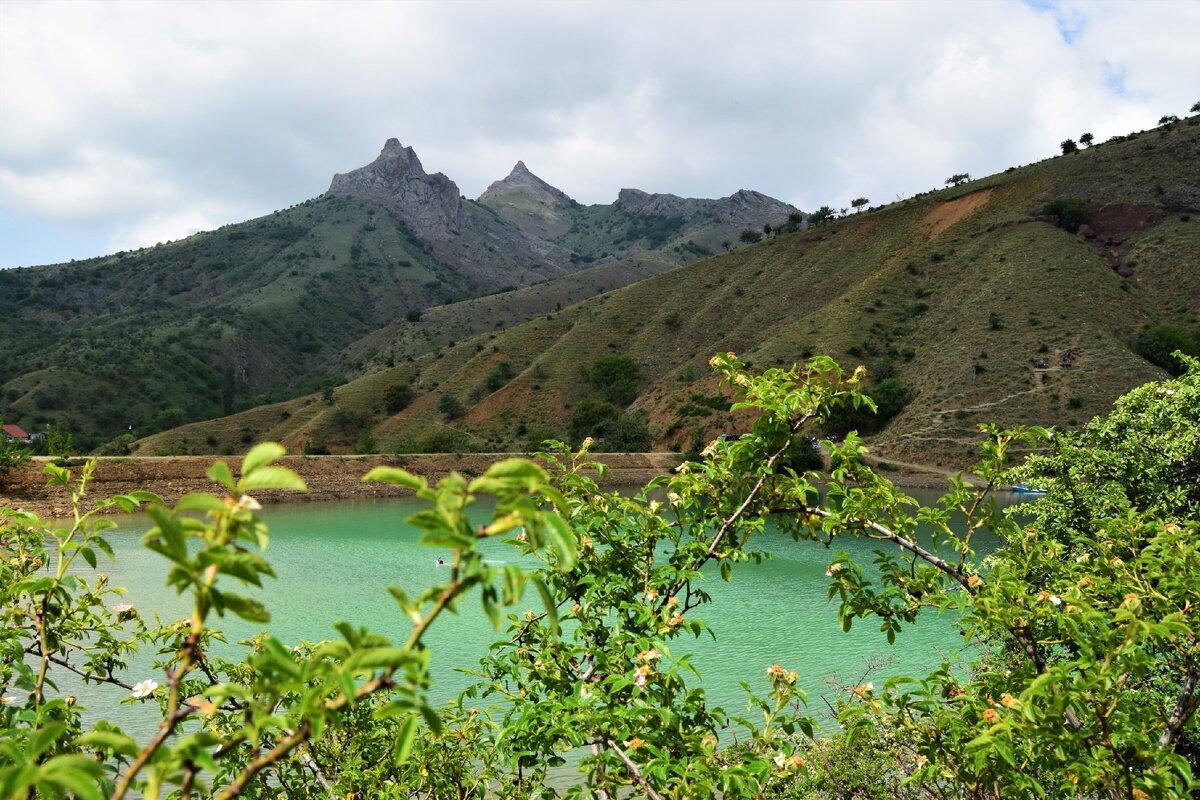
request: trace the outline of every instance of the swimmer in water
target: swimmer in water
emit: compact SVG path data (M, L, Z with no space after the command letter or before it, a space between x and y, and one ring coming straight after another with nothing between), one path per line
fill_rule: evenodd
M439 566L443 566L446 564L445 563L442 557L437 557L436 560L436 564Z

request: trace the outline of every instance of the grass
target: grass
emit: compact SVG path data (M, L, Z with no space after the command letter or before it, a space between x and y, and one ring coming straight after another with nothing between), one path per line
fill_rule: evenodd
M747 423L740 414L677 415L692 397L720 394L705 365L712 352L732 350L759 368L789 365L812 353L830 353L848 368L863 362L871 375L887 369L913 390L909 407L872 441L872 449L892 460L967 466L978 438L977 423L1078 425L1133 386L1164 374L1132 351L1133 337L1150 320L1196 328L1200 306L1200 214L1185 221L1178 212L1134 237L1125 257L1137 265L1131 278L1118 276L1094 247L1032 215L1056 196L1139 204L1155 203L1157 181L1200 186L1200 125L1182 122L1161 137L1157 132L1024 167L683 266L649 275L635 284L587 297L608 275L596 266L572 279L430 310L419 325L385 327L346 349L348 356L390 352L398 366L351 382L336 393L337 405L368 414L380 445L415 440L447 423L435 409L443 393L473 399L463 419L453 423L490 447L507 450L524 443L522 429L565 429L565 418L587 392L578 367L615 352L631 356L642 368L636 407L647 413L659 447L686 450L720 432L733 432ZM340 448L328 419L335 409L311 402L293 419L254 430L293 446L315 431ZM379 408L385 386L398 379L410 380L419 395L410 407L389 418ZM479 389L500 360L509 361L517 375L497 393ZM1057 355L1068 348L1077 356L1071 369L1059 368ZM215 421L204 425L236 427L258 422L241 415L236 422ZM1044 357L1051 369L1035 368Z

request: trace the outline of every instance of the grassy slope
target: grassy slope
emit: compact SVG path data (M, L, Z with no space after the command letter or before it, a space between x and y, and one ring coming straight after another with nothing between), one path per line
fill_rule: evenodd
M446 427L470 432L474 447L492 450L523 443L529 430L564 430L567 413L588 392L578 369L601 355L624 353L640 362L643 377L635 407L647 412L660 444L685 447L740 423L721 412L676 415L692 396L715 393L704 362L716 350L734 350L760 367L789 364L815 353L830 353L848 366L863 362L877 374L885 362L914 391L910 406L874 442L875 449L894 459L961 465L969 462L978 421L1072 425L1102 411L1121 391L1162 374L1131 351L1132 339L1145 324L1162 320L1195 327L1199 302L1200 219L1176 213L1134 237L1125 263L1137 262L1131 279L1119 277L1094 247L1032 215L1054 197L1149 204L1177 184L1200 185L1200 126L1192 123L1053 159L843 220L820 229L791 234L658 275L501 332L486 333L343 386L332 404L298 399L283 424L260 427L244 416L217 421L147 441L143 451L185 449L212 435L222 441L244 428L300 446L305 442L352 443L362 427L345 424L348 412L365 420L384 450ZM398 382L414 384L420 396L408 409L389 418L382 408L383 391ZM503 359L517 371L517 377L495 394L485 390L486 375ZM463 420L447 421L436 406L445 393L456 395L469 409ZM1058 354L1069 347L1076 355L1072 369L1058 369ZM1049 359L1050 370L1036 369L1039 358Z
M324 374L354 377L384 365L416 356L473 333L508 326L697 257L690 251L643 252L646 242L622 242L630 255L587 266L581 260L557 283L512 262L514 257L470 236L427 244L373 203L321 197L265 217L162 245L74 263L0 272L0 416L34 430L58 422L75 433L76 443L87 449L132 429L139 435L307 391ZM609 208L573 206L558 235ZM443 307L420 325L405 322L409 310ZM618 250L612 234L593 242L600 253ZM494 295L496 291L537 280L533 288ZM457 257L471 260L471 267L451 267ZM484 294L478 305L461 301Z

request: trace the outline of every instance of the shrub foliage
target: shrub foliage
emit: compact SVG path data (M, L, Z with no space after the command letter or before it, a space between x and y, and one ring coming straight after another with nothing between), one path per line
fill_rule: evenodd
M0 794L6 797L489 797L761 797L1170 798L1194 797L1200 646L1200 521L1200 362L1176 380L1138 388L1081 433L983 428L982 493L955 479L942 499L925 509L865 465L858 437L827 443L832 469L823 495L807 475L782 466L803 428L864 400L861 369L847 376L829 358L753 376L728 353L711 362L738 397L733 409L759 412L750 434L708 445L702 456L632 496L600 491L586 450L553 449L537 462L503 460L472 480L454 474L433 485L399 468L378 467L364 477L415 492L425 506L407 519L427 545L451 555L442 580L429 587L387 587L409 627L398 640L347 621L330 641L297 646L263 633L232 661L213 655L214 615L232 614L267 625L270 611L238 590L272 577L256 492L305 488L297 475L273 463L283 448L259 444L245 457L238 476L222 461L208 470L218 492L188 494L170 509L144 491L103 500L89 510L85 493L95 463L75 475L51 464L49 478L73 497L74 519L61 526L5 510L0 547ZM844 628L868 621L893 641L931 607L960 615L969 662L950 660L930 674L846 688L832 736L821 734L787 665L747 665L748 715L710 706L686 652L687 638L705 633L702 570L731 580L770 521L800 546L829 548L829 595ZM189 598L192 610L184 620L161 622L148 610L115 603L120 590L71 568L110 555L102 509L133 510L145 503L154 522L143 545L164 559L167 585ZM470 598L501 632L480 661L475 686L441 709L428 703L429 666L439 655L424 645L428 630ZM144 741L82 712L89 699L66 696L55 680L67 671L126 689L129 703L157 703L162 722ZM1038 483L1048 494L1019 517L998 513L989 489L1018 478ZM134 684L124 668L138 648L159 653L160 675ZM506 540L521 557L500 567L482 558L476 545L495 536ZM870 538L878 547L869 570L838 549L843 537ZM1015 473L1002 471L1010 448L1019 441L1042 449ZM547 778L570 750L578 783L565 791ZM971 543L984 528L996 532L1004 547L982 562ZM468 507L489 496L494 510L482 525L467 518Z

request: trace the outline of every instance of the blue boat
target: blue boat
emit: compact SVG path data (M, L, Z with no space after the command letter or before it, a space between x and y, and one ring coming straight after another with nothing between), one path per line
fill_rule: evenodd
M1011 491L1015 493L1042 495L1046 494L1047 490L1030 486L1022 483L1023 484L1012 484Z

